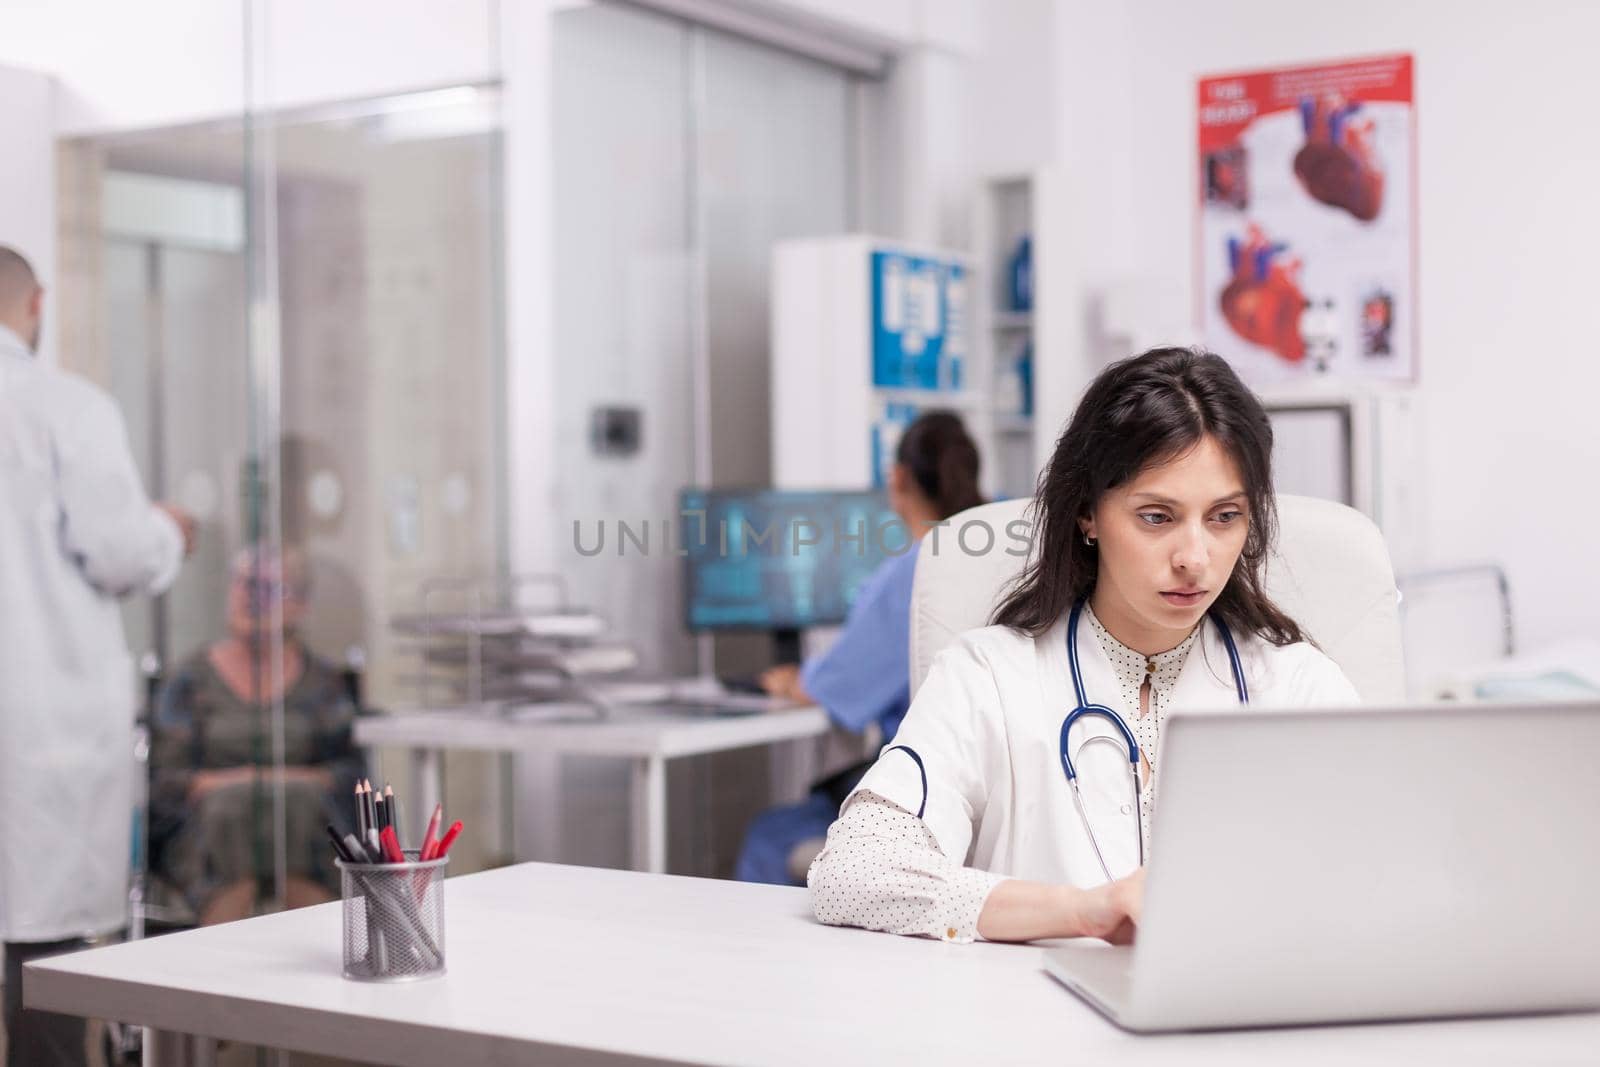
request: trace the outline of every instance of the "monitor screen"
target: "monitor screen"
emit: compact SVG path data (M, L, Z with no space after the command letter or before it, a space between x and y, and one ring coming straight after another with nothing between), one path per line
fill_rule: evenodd
M689 630L781 630L842 623L861 585L883 560L910 547L908 533L880 491L681 490L680 495L680 549L685 555L685 620Z

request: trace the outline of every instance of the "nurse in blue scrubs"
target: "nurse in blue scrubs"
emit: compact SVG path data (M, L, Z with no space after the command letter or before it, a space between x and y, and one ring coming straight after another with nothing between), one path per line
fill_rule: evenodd
M877 723L886 742L892 738L909 706L909 617L914 570L921 541L931 527L959 512L984 502L978 490L979 455L972 439L955 413L929 411L911 424L902 435L888 479L889 504L904 523L912 541L909 548L883 562L861 587L838 639L827 651L800 664L774 667L761 676L762 687L772 695L822 706L837 725L858 734ZM739 880L780 884L804 884L790 870L790 855L798 844L825 837L842 801L872 762L867 760L815 785L804 802L766 810L750 824L734 873Z

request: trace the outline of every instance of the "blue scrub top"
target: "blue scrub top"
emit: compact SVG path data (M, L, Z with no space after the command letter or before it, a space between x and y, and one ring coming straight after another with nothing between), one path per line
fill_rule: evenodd
M920 541L898 556L891 556L868 577L853 603L838 639L825 653L802 664L801 681L805 689L839 725L858 733L874 723L880 724L885 742L893 736L909 708L909 624L913 579Z

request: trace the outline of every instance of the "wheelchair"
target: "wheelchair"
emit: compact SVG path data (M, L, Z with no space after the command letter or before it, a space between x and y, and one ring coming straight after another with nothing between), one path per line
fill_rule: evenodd
M153 653L146 653L139 665L142 682L142 700L135 726L133 752L135 784L130 829L130 873L125 925L120 940L132 941L198 927L198 916L176 888L166 884L151 871L149 822L151 723L164 678L160 663ZM144 1061L146 1027L105 1020L101 1044L105 1067L139 1067ZM364 653L354 645L347 651L341 675L347 693L360 715L364 713L363 694Z

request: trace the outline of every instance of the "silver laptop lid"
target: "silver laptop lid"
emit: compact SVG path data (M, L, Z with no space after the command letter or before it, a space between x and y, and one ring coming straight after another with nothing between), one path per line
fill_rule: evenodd
M1488 705L1288 712L1251 710L1173 715L1162 731L1157 817L1127 1025L1177 1028L1573 1009L1600 1004L1600 703Z

